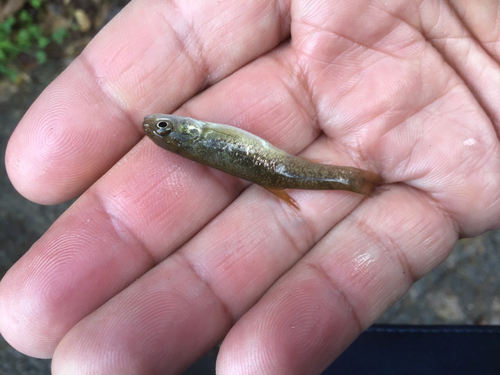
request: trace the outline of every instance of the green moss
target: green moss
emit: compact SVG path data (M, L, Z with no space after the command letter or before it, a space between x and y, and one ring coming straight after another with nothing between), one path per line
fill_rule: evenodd
M7 76L14 81L18 79L20 70L18 61L17 60L22 53L30 56L40 64L43 64L47 59L46 48L52 41L60 45L69 32L65 27L56 31L50 35L45 35L41 29L37 24L40 16L44 11L45 0L30 0L29 5L27 5L15 15L9 17L0 24L0 76Z

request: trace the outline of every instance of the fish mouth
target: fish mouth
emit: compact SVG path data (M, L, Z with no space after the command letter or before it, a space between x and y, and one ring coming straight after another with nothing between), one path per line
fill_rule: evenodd
M146 133L148 135L153 136L151 135L158 136L155 132L154 130L155 124L154 115L149 115L144 117L144 120L142 124L143 129Z

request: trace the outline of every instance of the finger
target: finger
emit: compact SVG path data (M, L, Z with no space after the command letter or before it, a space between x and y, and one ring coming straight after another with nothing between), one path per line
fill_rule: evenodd
M275 114L287 115L291 113L293 114L289 117L297 122L289 123L289 118L287 117L269 118L263 122L264 125L260 127L257 126L254 128L258 130L261 129L263 130L267 128L270 129L280 128L287 129L294 129L294 131L298 131L301 129L308 129L298 126L298 124L301 124L301 121L297 121L297 117L301 116L294 116L297 112L299 115L303 115L303 111L295 112L294 111L297 106L294 106L283 106L282 111L277 111L272 114ZM126 198L125 200L127 204L120 203L119 205L121 209L121 204L125 205L124 206L137 204L137 200L138 202L144 204L145 208L147 205L148 194L139 189L139 190L130 189L129 191L125 190L116 188L108 189L108 186L102 184L102 191L106 191L106 194L110 194L113 199L122 195ZM159 247L157 248L162 248L162 243L161 241L162 237L158 238L154 237L158 234L159 229L161 233L161 225L157 225L154 222L150 232L145 230L143 234L149 240L159 241L152 245ZM190 201L186 199L185 203L188 202L201 203L202 209L207 202L202 203L201 199L205 197L207 190L204 189L204 185L200 185L195 183L193 183L188 186L189 189L194 187L199 188L198 195L194 197L195 199L194 201ZM245 111L243 111L244 106L238 105L236 108L231 114L239 114L240 117L236 116L236 122L240 121L243 122L243 118ZM167 188L165 197L172 199L173 203L175 200L175 196L178 191L183 191L182 189L178 190L168 190ZM140 229L148 227L148 220L138 220L137 225ZM171 249L167 244L165 251L158 251L157 254L159 258L167 255ZM176 218L184 216L179 208L178 215L169 216L165 214L166 218L171 220ZM143 215L146 215L139 209L138 211L134 211L130 212L126 211L124 212L135 218L138 212ZM296 150L294 151L300 150L302 140L300 137L298 143L293 145L292 149ZM210 104L203 105L202 107L207 108L215 108L216 99L212 102L209 101ZM257 102L261 105L263 103L268 103L266 96L258 96L261 100ZM256 86L245 87L251 89L257 86L260 89L262 89L262 92L266 92L266 87L261 85L254 85ZM125 221L130 220L127 215L120 214L119 217L120 219L124 219ZM270 109L279 102L284 99L281 99L274 102L270 103ZM149 176L146 174L141 175L139 172L138 175L141 179L145 179ZM263 108L256 104L254 111L257 112ZM156 196L150 195L151 201L149 202L156 202L155 197ZM125 182L125 186L127 181L124 177L123 179L118 179L118 182ZM196 227L200 225L200 222L195 222L193 226ZM255 102L249 103L248 108L252 108L252 105L256 103ZM170 221L165 220L164 224L170 225ZM181 221L182 224L189 224L189 221ZM280 145L280 141L274 141L274 139L269 139L276 143ZM127 158L128 162L133 161L133 158ZM265 120L266 119L265 115L262 115L261 119ZM268 88L267 93L271 92L269 91L276 92ZM267 124L272 124L277 126L271 127ZM278 94L274 98L278 100L279 96ZM54 324L59 324L54 318ZM168 211L169 207L165 206L164 208ZM311 140L306 139L305 144ZM130 171L135 173L135 168ZM217 201L217 196L211 198L213 198ZM277 134L280 135L279 131L273 134ZM312 132L308 132L309 135L313 134ZM254 126L257 124L252 124L249 126ZM167 174L161 177L165 177L169 175ZM238 86L233 83L234 87ZM220 97L216 98L220 101ZM240 97L237 99L241 100L242 98ZM181 233L181 237L185 234ZM156 157L151 159L156 160ZM83 276L82 280L86 278ZM226 121L219 121L222 122L228 122ZM200 191L203 195L199 194ZM266 97L266 100L262 99ZM236 100L235 103L239 103ZM284 110L286 113L284 114L283 112ZM174 181L177 181L174 177ZM153 187L155 182L153 181ZM257 131L258 135L260 133ZM302 148L304 145L302 143ZM170 174L172 172L169 170ZM216 91L213 91L214 94ZM297 91L294 91L295 94ZM282 77L278 75L278 77ZM225 199L224 197L221 198ZM290 128L287 127L290 126ZM110 203L113 204L113 202Z
M480 44L497 62L500 61L499 51L494 47L499 38L499 30L497 24L499 14L498 11L500 5L498 0L487 0L471 2L460 0L454 0L450 2L452 10L456 12L457 16L471 34Z
M117 296L80 322L66 335L57 348L53 361L54 374L63 373L81 374L86 373L115 374L130 369L136 373L178 374L219 341L235 321L293 264L334 225L363 198L346 192L331 194L320 192L304 192L298 195L303 209L298 211L271 197L265 198L266 192L255 185L244 194L184 246Z
M164 2L150 0L132 2L92 41L82 54L44 92L24 116L11 138L7 147L6 166L10 179L18 191L29 199L46 204L58 203L80 194L124 155L143 135L140 126L143 115L154 112L172 112L186 100L205 87L214 83L275 46L290 32L287 23L287 9L272 1L224 1L219 3L170 1Z
M269 285L269 280L278 275L298 258L279 257L286 262L284 266L273 259L269 260L260 253L256 254L274 266L258 279L268 283L255 283L256 289L250 288L249 293L242 293L249 279L253 281L256 270L253 265L261 269L259 260L246 255L243 247L236 246L236 252L231 252L230 246L215 249L208 246L207 253L220 254L215 263L204 257L204 251L199 250L211 243L220 243L219 238L227 237L234 247L234 238L216 231L214 235L201 241L202 245L193 250L200 262L197 268L193 264L194 260L180 262L175 256L164 263L175 260L174 270L184 269L190 278L188 283L185 277L177 277L183 281L176 284L173 275L170 279L174 285L163 291L164 298L158 298L156 293L150 296L140 282L136 283L137 290L131 289L118 296L110 305L106 305L71 331L58 348L54 361L56 367L62 372L69 371L68 363L85 369L87 358L93 358L91 372L119 372L122 367L131 367L140 372L148 370L163 372L167 363L179 363L179 368L171 368L174 373L217 341L221 337L211 330L211 336L199 331L203 325L215 326L224 333L228 326L228 320L235 319L246 310ZM190 301L191 295L181 302L182 306L190 306L188 315L184 309L180 312L172 312L169 306L172 299L180 298L176 291L183 286L190 285L193 290L199 290L199 283L209 285L204 294L211 298L204 302L197 298L197 311ZM244 243L255 244L254 240L246 238L236 225L242 223L245 230L252 230L260 237L272 240L272 235L261 235L267 233L260 227L239 218L231 218L226 225L217 221L217 228L227 229L229 233L236 233L238 239L245 238ZM150 352L144 362L144 352L138 353L137 349L127 346L135 337L142 341L151 340L153 348L167 348L159 356L157 352ZM144 311L164 311L176 323L175 330L166 332L159 317L144 314ZM162 285L165 277L170 277L173 273L168 268L161 272L154 272L151 277L146 279L147 285ZM256 244L255 248L273 252L283 243L281 231L271 230L279 236L269 247ZM118 321L125 322L120 327L130 327L116 332L115 323L103 321L103 317L113 314ZM145 295L147 300L141 300L139 308L128 311L115 306L134 306L134 301L138 295ZM281 227L294 229L300 238L308 238L292 225L279 219ZM432 264L443 255L439 252L428 254L427 262ZM97 340L99 332L106 332L107 339L103 347ZM327 154L328 143L317 141L317 147L325 147L319 155ZM314 206L314 212L321 212L320 207L335 207L335 205L321 202L322 206ZM333 225L328 219L320 214L313 219ZM221 311L232 311L231 316L221 320L219 315ZM239 256L250 261L243 264L231 260ZM189 332L185 337L186 342L179 342L178 338L181 332ZM190 358L184 358L185 362L178 362L182 352L189 353ZM270 225L268 220L261 219L270 215L258 214L259 221ZM105 361L104 352L113 357L113 362ZM301 194L319 194L315 193L300 192L299 197L299 204L303 205L300 200ZM192 340L199 340L196 347L192 346ZM218 312L214 315L206 314L208 310ZM180 255L188 251L184 249L176 253ZM132 326L126 322L137 322L137 326ZM117 351L109 352L110 347L115 347ZM306 201L305 207L314 205ZM105 309L113 305L110 313ZM247 212L249 210L239 208L239 211ZM144 336L139 332L138 327L144 332ZM196 325L201 321L205 323L200 326ZM332 212L346 212L338 209ZM229 268L230 272L225 272L225 267ZM158 332L153 337L151 332ZM145 363L150 367L144 369ZM214 305L214 300L220 301ZM235 263L234 269L230 266Z
M257 373L318 374L328 366L362 331L370 325L392 304L405 293L412 283L435 266L447 256L457 238L455 224L423 195L407 187L393 186L375 199L367 199L313 247L311 251L277 282L255 306L237 322L226 337L220 349L217 365L217 374L252 374Z
M454 69L452 57L444 59L418 30L435 31L439 37L438 42L450 37L455 48L453 56L458 57L460 51L469 51L470 39L453 40L453 33L464 29L453 14L446 13L437 19L440 10L428 5L408 12L408 2L383 4L372 7L363 2L350 3L349 7L338 7L336 3L325 2L321 8L311 8L299 1L293 9L293 22L304 26L293 28L297 59L308 82L314 82L311 93L322 129L330 138L331 147L343 147L376 167L378 161L386 182L405 182L430 194L459 225L461 236L473 236L499 225L500 195L500 149L497 135L481 101L477 101L476 88L464 85L461 74ZM483 52L475 50L466 57L477 62L487 57ZM428 21L440 19L439 27L432 28ZM484 65L478 62L474 67L482 71ZM483 94L489 95L487 87L482 87ZM448 22L455 27L447 29ZM495 101L497 94L489 97ZM449 10L445 4L442 11ZM330 13L334 18L324 16Z
M495 127L497 134L500 134L500 110L497 104L497 99L500 94L500 79L499 54L496 46L499 40L497 23L498 15L498 1L467 2L460 0L449 2L428 2L420 9L421 19L426 21L419 26L430 43L442 54L444 58L465 82ZM432 14L440 16L426 17Z
M17 349L38 356L50 356L61 337L78 321L138 277L153 263L167 256L199 229L238 193L241 184L227 184L235 179L221 178L217 173L161 150L150 144L152 151L141 145L123 160L87 192L55 225L58 229L48 233L12 270L2 283L2 332ZM226 113L236 124L245 122L249 129L293 153L303 148L317 137L317 129L309 127L311 110L302 103L308 103L295 76L289 77L282 66L283 57L270 56L255 63L197 98L198 104L191 107L214 111L216 103L228 103ZM95 235L82 238L78 234L89 218L94 226L87 230ZM100 239L109 237L118 243L112 247L121 251L108 251L107 244ZM38 300L37 307L27 312L23 307L27 301ZM339 163L349 155L340 151L332 156ZM110 274L111 265L119 266L121 262L133 262ZM72 286L84 283L80 293L75 293ZM35 272L25 270L34 264L39 269ZM21 323L15 318L18 313L26 317ZM31 335L10 335L24 331L30 331ZM57 258L66 259L64 264L57 262ZM73 241L68 244L64 232ZM65 309L60 308L61 301L65 301ZM211 182L205 184L204 175ZM113 276L113 283L105 281ZM89 255L88 248L96 252ZM185 174L192 174L192 180Z
M95 184L74 204L8 273L0 285L0 329L4 337L17 349L33 356L50 356L59 341L72 326L174 251L198 231L240 193L246 184L235 178L200 165L161 149L145 138L141 143ZM226 101L231 109L224 113L240 122L245 122L249 129L278 145L290 144L289 151L296 152L317 138L317 130L309 126L309 113L295 102L301 95L292 95L282 83L287 74L273 56L256 62L196 98L198 105L192 107L208 111L216 103ZM256 123L242 118L249 113ZM294 83L295 92L300 84ZM292 137L295 132L300 138Z

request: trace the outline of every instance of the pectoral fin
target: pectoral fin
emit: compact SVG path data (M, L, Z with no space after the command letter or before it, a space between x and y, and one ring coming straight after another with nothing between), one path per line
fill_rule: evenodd
M288 193L283 189L276 189L265 187L264 188L279 198L283 200L288 204L295 208L295 209L300 210L300 209L296 201L288 195Z
M297 156L297 157L310 162L318 164L326 164L324 160L320 159L310 158L299 156Z

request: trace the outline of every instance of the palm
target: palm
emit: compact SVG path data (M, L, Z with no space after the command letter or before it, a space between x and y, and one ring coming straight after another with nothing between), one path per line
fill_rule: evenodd
M34 356L54 356L54 372L93 373L177 373L228 333L220 352L217 373L318 373L417 279L444 259L459 235L474 235L499 224L499 148L495 131L500 115L493 102L500 77L493 38L484 22L475 22L479 9L467 9L462 19L484 45L476 44L444 2L439 6L391 2L391 9L366 2L298 1L290 6L270 0L266 2L202 2L199 8L183 9L184 3L151 6L148 1L134 2L35 103L13 135L7 153L7 169L14 184L26 197L45 204L69 199L92 185L10 272L0 284L0 332L19 350ZM302 210L297 212L258 187L246 183L161 150L140 132L141 118L150 112L170 112L243 127L288 151L316 159L369 169L381 174L388 183L374 200L347 193L292 191ZM126 157L101 178L125 153ZM291 30L292 40L281 44Z

